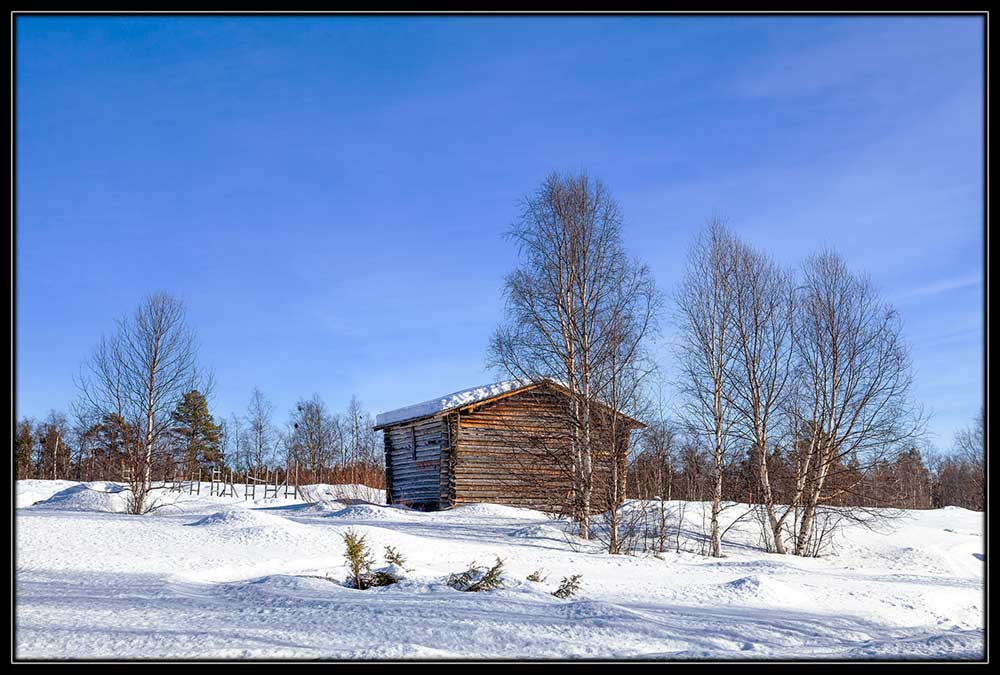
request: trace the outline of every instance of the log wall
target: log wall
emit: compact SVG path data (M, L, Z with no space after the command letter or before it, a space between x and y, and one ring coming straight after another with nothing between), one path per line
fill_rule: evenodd
M445 420L438 418L428 418L393 426L384 429L384 436L386 459L387 489L387 503L424 508L440 508L442 491L442 458L447 465L448 449L448 432Z
M570 413L566 397L560 393L542 388L514 395L460 414L454 450L454 503L489 502L550 511L563 511L571 500L572 459L570 453ZM606 473L607 463L594 456L595 489Z
M461 503L488 502L556 512L564 511L571 499L570 412L568 398L558 391L543 386L439 417L433 417L384 428L386 467L387 503L431 509L447 508ZM603 510L598 503L610 469L610 455L594 453L594 510ZM416 460L412 453L416 441Z

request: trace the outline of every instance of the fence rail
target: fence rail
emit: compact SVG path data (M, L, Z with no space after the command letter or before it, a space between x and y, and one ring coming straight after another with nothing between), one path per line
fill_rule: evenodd
M282 497L303 499L303 495L298 482L298 465L294 464L282 473L278 470L266 469L262 472L247 471L239 472L223 469L213 469L206 482L201 469L188 475L175 474L170 482L169 491L200 495L202 484L207 482L209 496L239 497L241 490L244 500L256 500L259 486L262 492L262 499Z

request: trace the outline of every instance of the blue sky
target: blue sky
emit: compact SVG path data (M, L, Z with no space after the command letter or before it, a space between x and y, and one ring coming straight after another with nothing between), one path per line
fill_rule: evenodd
M585 170L607 183L624 212L626 247L647 262L665 292L679 281L685 250L709 217L722 215L737 234L791 266L819 248L835 248L858 270L866 270L902 314L913 355L919 399L932 414L933 441L944 448L981 407L983 360L983 76L981 19L966 17L499 17L190 17L20 17L17 22L17 228L16 401L18 415L41 417L51 408L67 409L75 394L72 378L100 336L151 291L166 289L183 298L201 345L201 361L216 372L215 414L243 411L255 384L275 403L282 424L297 399L317 393L339 409L355 394L373 411L390 409L491 380L485 361L486 342L502 315L502 279L516 264L515 248L502 236L516 215L518 201L549 173ZM662 364L669 371L669 326L661 341Z

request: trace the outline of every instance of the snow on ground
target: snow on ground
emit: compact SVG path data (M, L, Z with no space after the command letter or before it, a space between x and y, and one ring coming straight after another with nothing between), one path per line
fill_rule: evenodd
M74 481L56 480L21 480L16 482L16 508L31 506L37 502L43 501L64 490L81 485L82 484Z
M18 481L16 521L16 656L20 658L651 658L674 659L832 658L869 659L978 659L983 657L983 514L956 508L909 512L887 531L872 532L855 526L845 532L832 555L810 560L765 553L755 546L757 534L739 525L730 530L722 560L697 555L701 505L688 504L682 551L643 557L611 556L566 537L565 524L536 511L479 503L434 514L331 498L338 486L310 486L318 504L284 498L260 500L172 493L172 504L144 517L121 513L120 485L58 481ZM406 555L407 577L397 585L363 591L345 588L341 534L350 528L366 535L379 564L386 544ZM445 585L448 574L491 563L499 555L506 562L505 589L465 594ZM582 590L576 597L562 601L550 595L562 577L582 573ZM540 584L525 579L538 568L549 578Z
M299 487L305 501L311 502L321 506L331 506L336 510L344 507L344 503L362 502L380 504L385 503L385 494L383 490L364 485L354 484L333 485L327 484L313 484Z

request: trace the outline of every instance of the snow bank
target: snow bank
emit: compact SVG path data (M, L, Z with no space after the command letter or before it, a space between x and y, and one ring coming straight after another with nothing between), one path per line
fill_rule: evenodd
M16 508L24 508L45 500L51 497L58 492L79 485L77 481L25 479L16 481Z
M459 505L440 514L444 516L457 519L471 518L478 519L485 518L531 520L546 520L550 517L544 513L530 509L497 504L480 503Z
M32 508L56 509L66 511L84 511L118 513L126 512L129 492L126 487L119 484L106 482L91 482L89 483L75 484L56 493L47 499L34 504Z
M589 621L600 620L610 622L626 619L644 619L643 615L616 604L600 601L586 600L566 600L561 613L568 619L579 621L585 620Z
M807 606L809 602L809 596L804 592L784 582L769 576L752 574L721 584L721 595L730 602L739 603L772 605L790 608L795 608Z
M262 512L256 509L233 508L210 514L188 525L192 527L206 529L214 537L219 537L231 542L246 544L266 545L276 543L284 543L289 540L306 536L308 527L282 517Z
M299 489L305 501L320 504L336 505L336 509L342 508L344 504L361 503L385 504L385 490L361 484L311 484L302 486Z
M219 528L224 527L228 528L239 527L265 527L269 526L280 527L290 524L289 520L255 510L243 509L229 509L216 512L189 524L195 527L214 527Z
M550 539L560 541L566 540L567 534L561 530L550 525L540 524L519 528L510 532L508 536L521 539Z
M412 520L414 516L411 512L388 506L377 506L369 504L355 504L333 511L323 511L323 516L327 518L355 521L395 521Z

